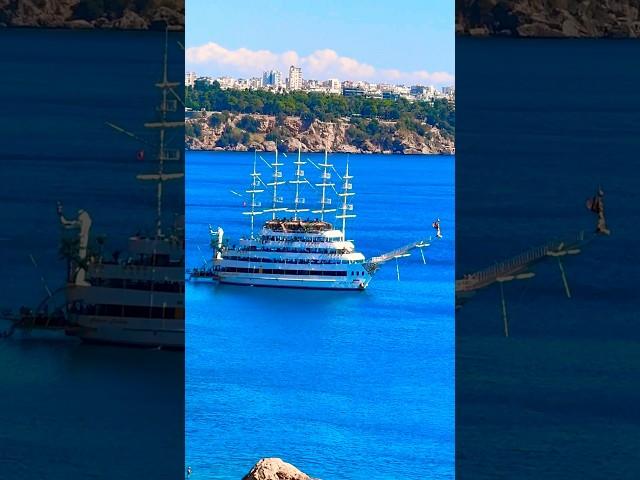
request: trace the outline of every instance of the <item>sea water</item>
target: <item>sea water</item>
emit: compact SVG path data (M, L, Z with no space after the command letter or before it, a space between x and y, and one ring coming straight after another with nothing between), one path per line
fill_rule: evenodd
M638 260L639 192L637 170L640 147L640 69L637 62L640 46L636 41L576 40L485 40L458 39L456 206L457 210L457 274L466 274L553 239L569 239L581 230L590 236L596 227L596 216L585 208L585 202L601 185L605 193L605 209L611 237L598 237L577 255L561 258L572 297L567 299L558 262L552 258L533 267L535 278L507 283L504 287L511 337L504 339L500 293L497 285L481 290L457 314L457 455L460 478L635 478L638 470L638 372L640 368L637 287L639 283Z
M124 249L129 235L154 227L155 186L137 183L134 175L156 169L152 160L136 161L137 151L149 148L108 128L104 122L113 122L148 139L141 124L154 119L159 93L153 84L161 78L164 34L153 32L126 32L0 29L0 97L2 102L0 160L0 200L0 270L2 277L0 308L16 310L23 305L33 308L47 295L45 286L53 292L65 283L66 264L58 255L61 232L55 202L62 201L68 218L74 218L81 207L93 216L92 235L106 237L105 252ZM183 468L183 407L184 375L183 353L90 346L62 334L31 332L0 340L0 478L25 479L58 479L81 478L106 479L180 479ZM182 185L167 186L167 221L174 211L183 211ZM170 71L180 80L183 69L177 34L170 35Z
M384 265L376 274L367 290L341 292L187 284L186 450L194 479L239 479L262 457L280 457L318 478L381 479L453 478L454 450L454 184L454 156L349 155L349 166L356 194L353 198L355 218L347 222L347 236L367 258L434 235L432 223L439 216L443 235L425 250L426 265L418 251L399 261L399 282L395 262ZM231 241L249 233L250 221L242 212L251 199L242 191L248 188L254 153L187 152L187 265L194 268L210 257L208 228L221 226ZM271 170L264 164L273 160L274 153L258 153L257 166L266 183ZM294 153L279 156L284 163L284 178L292 178ZM328 160L343 173L348 155L331 153ZM320 198L319 188L304 187L307 206ZM321 172L309 162L304 167L305 175L313 184ZM319 164L324 155L303 153L301 158ZM290 185L282 192L286 199L294 198ZM266 192L261 199L265 206L270 198ZM340 183L335 171L332 180Z

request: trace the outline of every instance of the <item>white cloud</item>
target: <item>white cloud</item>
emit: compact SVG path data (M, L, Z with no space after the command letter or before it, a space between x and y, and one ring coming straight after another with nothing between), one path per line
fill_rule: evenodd
M204 68L208 74L216 75L235 74L250 76L259 76L263 70L280 69L285 75L290 65L302 66L305 78L325 79L334 77L344 80L362 80L380 82L407 83L422 83L442 85L454 83L454 76L447 72L429 72L425 70L406 72L395 69L381 69L349 57L339 55L336 51L329 49L317 50L306 56L301 56L295 51L276 53L266 50L253 50L242 48L230 50L212 41L204 45L186 48L187 69L201 72Z

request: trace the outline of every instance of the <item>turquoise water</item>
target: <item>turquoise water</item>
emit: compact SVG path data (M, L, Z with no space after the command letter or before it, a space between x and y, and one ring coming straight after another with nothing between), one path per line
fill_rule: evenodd
M187 327L186 436L187 464L193 468L193 479L240 479L260 457L279 456L313 476L329 479L453 478L454 450L454 345L453 299L454 257L454 157L443 156L350 155L350 169L354 176L354 209L358 217L348 224L347 235L366 256L376 255L432 234L431 221L440 216L444 238L426 249L427 265L423 264L419 252L400 262L401 282L397 282L395 264L384 265L365 292L333 292L188 284L187 289ZM241 214L243 199L229 192L247 189L254 153L187 152L187 265L197 267L208 253L208 224L224 227L226 236L236 239L249 231L249 220ZM341 172L347 155L336 154L329 157ZM284 160L289 178L294 154ZM306 173L311 179L318 171L306 164ZM323 155L303 154L318 164ZM259 159L263 174L268 169ZM271 154L261 154L270 161Z

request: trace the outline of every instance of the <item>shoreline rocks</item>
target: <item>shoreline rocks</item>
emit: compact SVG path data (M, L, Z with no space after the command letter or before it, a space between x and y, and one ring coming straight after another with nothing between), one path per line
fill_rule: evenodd
M227 151L274 151L276 146L272 132L277 132L279 136L279 149L290 152L296 152L300 144L302 152L322 152L326 149L332 152L351 153L455 154L455 141L435 127L425 126L426 133L422 135L401 128L396 121L379 121L392 131L393 148L376 143L372 137L366 138L355 145L347 132L351 124L349 118L343 118L330 122L324 122L316 119L306 126L299 117L287 116L278 123L275 116L256 114L239 114L215 112L192 112L186 121L185 149L190 150ZM254 127L251 132L241 128L242 120L247 117L252 118ZM231 143L220 142L225 133L232 132L238 140Z
M95 29L140 30L152 30L157 29L164 30L166 25L171 30L184 31L185 17L184 3L178 0L172 2L150 0L144 8L136 8L136 3L132 1L124 2L121 11L110 9L102 4L88 0L22 0L17 2L13 0L0 0L0 27L15 28Z
M640 6L636 0L584 0L579 2L565 0L457 0L456 34L460 36L498 36L550 38L640 38Z

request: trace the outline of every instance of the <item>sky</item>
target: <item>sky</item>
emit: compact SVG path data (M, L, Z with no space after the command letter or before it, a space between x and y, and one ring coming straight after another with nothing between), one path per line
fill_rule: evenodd
M227 76L247 78L261 75L264 70L278 69L286 78L290 64L302 67L303 78L322 80L330 78L399 84L453 85L455 72L454 0L405 0L401 1L363 0L246 0L236 1L186 0L186 70L205 76Z

